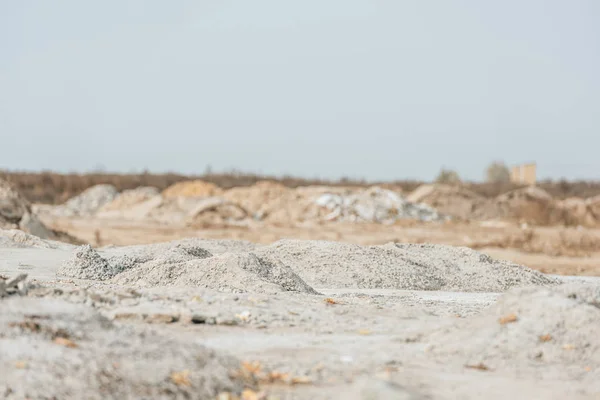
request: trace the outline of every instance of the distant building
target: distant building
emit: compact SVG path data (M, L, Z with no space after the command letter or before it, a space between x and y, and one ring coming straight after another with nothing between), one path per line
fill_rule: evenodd
M531 185L536 185L536 163L526 163L528 164L523 164L512 167L511 172L511 182L518 184Z

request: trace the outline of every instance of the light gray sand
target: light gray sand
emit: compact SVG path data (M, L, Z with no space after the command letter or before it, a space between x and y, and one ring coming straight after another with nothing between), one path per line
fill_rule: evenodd
M231 356L223 356L198 344L172 339L167 336L154 333L143 327L116 325L89 307L54 299L12 298L2 300L0 318L0 394L7 398L71 398L104 399L108 395L113 398L210 398L222 391L240 391L244 385L242 381L229 378L229 373L240 364ZM178 377L186 380L182 383L178 381Z
M404 244L389 244L381 246L364 246L323 241L282 240L271 245L258 248L255 253L269 260L278 261L289 266L309 284L316 288L325 287L375 289L379 288L423 290L500 292L512 287L532 285L549 285L557 283L554 279L533 270L504 261L494 260L486 255L467 248L438 245Z
M494 262L480 255L464 254L462 249L444 249L460 267L444 265L439 258L435 262L451 291L350 287L344 280L340 286L318 287L322 295L290 291L279 285L268 290L256 284L257 270L253 280L216 273L223 270L212 268L211 288L201 288L189 280L188 266L218 257L233 259L250 256L246 249L209 256L198 251L187 260L175 262L181 275L162 286L160 275L150 276L151 288L139 282L116 282L140 264L105 281L56 278L50 275L75 253L59 249L23 248L0 248L1 275L13 276L22 271L22 262L32 266L27 272L39 279L26 298L11 297L0 299L0 387L12 389L12 398L24 398L22 390L34 390L32 398L39 398L39 390L28 383L39 378L51 394L60 398L131 397L140 399L141 381L154 393L170 399L188 393L190 398L209 398L221 390L239 392L245 385L280 399L405 399L507 399L591 399L600 397L600 370L598 330L600 332L599 279L560 279L582 282L556 286L554 278L530 273L521 267L503 268L497 288L535 283L542 286L511 289L506 294L477 291L456 291L459 284L480 290L490 284ZM240 367L240 361L257 361L261 368L254 378L264 378L270 370L288 374L272 383L261 381L258 388L229 375L224 371ZM51 329L40 333L8 325L5 317L20 320L38 313ZM301 245L311 250L310 260L327 259L333 245L307 242ZM53 342L52 333L63 326L79 347L71 348ZM339 251L335 272L358 269L351 254ZM175 243L162 245L163 264L185 255ZM113 248L99 251L103 258L114 260L124 256L122 249ZM310 282L314 271L290 266L300 279ZM365 281L375 282L376 266L367 266ZM262 254L259 247L251 249L259 258L274 254L272 248ZM122 370L112 369L108 359L127 364ZM224 293L232 284L246 293ZM61 374L77 377L59 385ZM126 361L139 352L140 358L130 364ZM145 252L139 247L130 257L134 258ZM384 249L396 257L398 249ZM155 261L162 256L155 251L151 256ZM292 385L293 378L307 383ZM405 275L409 270L406 264L401 264ZM283 253L291 261L295 254ZM418 246L409 250L419 255Z

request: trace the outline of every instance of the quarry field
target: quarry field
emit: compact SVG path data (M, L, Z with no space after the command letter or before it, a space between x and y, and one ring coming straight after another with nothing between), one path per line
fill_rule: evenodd
M178 183L163 190L148 186L121 192L111 185L95 186L61 204L33 204L9 184L0 185L0 330L0 395L10 399L43 398L344 399L594 399L600 397L600 198L557 198L538 187L521 188L489 198L457 186L425 185L406 192L378 187L313 186L290 188L271 182L225 189L204 181Z

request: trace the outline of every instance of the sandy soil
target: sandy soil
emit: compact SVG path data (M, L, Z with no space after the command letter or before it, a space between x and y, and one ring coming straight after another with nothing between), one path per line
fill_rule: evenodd
M0 275L11 277L27 272L30 284L26 293L10 295L0 300L0 393L7 398L212 398L281 399L478 399L484 397L494 399L591 399L600 397L600 342L596 337L600 322L600 279L545 276L465 250L432 246L400 248L368 248L321 242L292 242L266 247L231 241L193 240L152 246L104 247L96 254L105 260L77 257L78 247L66 245L41 248L42 244L0 248ZM217 289L222 282L228 284L240 264L206 263L212 259L249 252L271 260L266 271L245 267L247 291L228 293ZM390 268L398 268L396 288L358 288L367 278L375 286L377 270L339 282L340 271L369 261L355 256L372 257L375 268L391 257L396 260ZM160 270L165 282L171 282L184 269L190 277L199 268L209 268L198 276L205 288L168 284L116 283L120 274L135 272ZM400 287L420 283L402 277L417 265L436 270L452 285L453 291L409 290ZM291 271L315 287L317 294L306 293L299 285L291 291L282 286L289 274L273 266L274 258L285 259L301 253ZM68 278L78 268L100 268L117 273L116 278L102 277L103 281ZM512 287L507 293L478 291L490 277L496 277ZM156 231L144 241L160 241L161 235L184 235L188 232ZM387 236L424 229L393 227ZM355 230L356 241L369 239L368 231ZM127 259L129 271L112 271ZM132 236L143 242L142 229L136 227ZM207 277L205 273L222 274L223 282ZM332 286L315 286L320 276L325 283L338 282ZM108 237L117 227L110 227L101 234ZM71 221L72 226L85 226L84 221ZM256 285L257 280L269 282L270 286ZM502 276L493 272L505 265ZM311 278L312 268L322 272ZM428 258L441 260L428 264ZM469 291L456 291L457 285Z
M383 244L391 242L410 243L432 243L471 247L485 252L499 259L504 259L551 274L600 276L600 229L552 227L523 228L519 225L505 222L434 222L402 221L392 225L340 223L291 225L256 224L245 227L213 226L200 229L184 225L162 224L146 221L125 221L90 218L60 218L44 215L42 219L45 224L55 229L67 232L85 242L95 245L123 245L156 243L188 237L246 240L256 243L267 244L286 238L313 240L331 240L366 245Z

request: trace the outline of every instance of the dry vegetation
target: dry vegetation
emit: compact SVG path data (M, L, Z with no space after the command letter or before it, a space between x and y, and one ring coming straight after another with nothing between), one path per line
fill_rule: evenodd
M112 184L120 191L141 186L152 186L162 190L178 182L193 179L200 179L213 183L222 188L226 189L234 187L249 186L261 181L270 180L292 188L300 186L313 185L342 186L357 186L362 187L378 184L387 188L399 188L406 192L412 191L424 182L408 181L378 182L346 178L337 180L307 179L288 176L276 177L235 172L189 176L172 173L160 174L145 173L139 174L112 174L108 173L64 174L49 172L22 172L0 171L0 179L5 179L13 183L28 200L38 203L59 204L80 193L89 187L99 184ZM571 197L589 198L600 194L600 182L588 181L576 181L572 182L562 181L541 181L538 186L545 190L554 197L560 199ZM521 187L508 182L498 182L494 183L463 183L463 185L474 192L489 198L493 197Z

